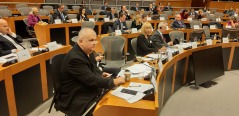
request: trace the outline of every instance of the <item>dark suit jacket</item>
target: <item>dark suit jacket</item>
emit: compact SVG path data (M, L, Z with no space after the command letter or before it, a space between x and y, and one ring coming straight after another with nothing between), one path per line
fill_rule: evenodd
M85 17L80 16L82 15L77 14L77 20L80 21L78 20L83 19L85 21L89 21L89 17L88 19L87 14L85 14Z
M62 20L62 17L59 11L57 10L59 9L56 9L52 16L53 16L53 20L58 19ZM69 19L66 12L67 11L63 11L64 21L62 22L66 23L68 19L69 21Z
M158 14L158 10L154 9L153 11L153 15L154 15Z
M193 15L197 15L198 14L194 11L195 12L191 12L190 11L189 16Z
M106 6L105 5L101 6L102 11L103 10L107 10L105 9L110 7L108 6Z
M128 16L126 16L126 20L129 20L130 19L130 15L128 15L129 14L125 11L124 13ZM122 9L119 13L119 16L122 12L123 13Z
M154 45L159 49L163 47L163 46L168 47L168 44L164 42L166 41L163 40L163 38L159 32L157 31L159 30L155 31L151 37Z
M176 19L173 23L173 27L176 28L186 28L186 26L183 22L181 19L180 21L182 25L181 26L177 20Z
M140 11L140 9L139 6L137 10L136 7L132 7L132 10L135 11Z
M114 33L116 29L117 30L118 25L120 30L121 28L120 20L119 19L115 21L114 20L113 28L112 26L112 30ZM124 30L128 30L126 23L127 22L123 22L123 26L121 31L123 32Z
M11 51L12 49L16 49L16 48L13 43L1 35L0 36L0 56L4 56L5 55L13 53ZM22 38L21 37L17 35L17 37L15 38L7 34L10 38L14 40L15 42L24 48L21 44L18 43L21 43L22 42Z
M110 19L110 20L114 20L112 18L112 13L110 13L106 16L111 18ZM114 15L114 18L118 18L118 14L116 12Z
M164 11L173 11L172 7L170 6L165 6L164 9Z
M140 34L137 39L137 55L140 56L144 56L152 52L157 52L158 50L157 46L156 48L152 41L149 35L147 40L143 34Z
M142 25L142 22L141 25L136 25L136 21L132 21L131 28L137 28L137 30L141 29Z
M94 56L92 52L89 56L89 58L79 46L77 43L66 55L62 64L62 70L63 76L60 80L61 82L61 86L60 95L58 100L56 103L56 108L70 116L80 116L86 111L88 107L92 105L91 103L94 101L101 92L101 88L108 88L113 86L113 79L104 78L100 77L102 76L102 72L100 71L96 65L95 57Z

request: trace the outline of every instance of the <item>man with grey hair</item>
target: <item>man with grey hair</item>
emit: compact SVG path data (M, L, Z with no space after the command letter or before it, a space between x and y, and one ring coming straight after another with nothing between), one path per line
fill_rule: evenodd
M175 21L173 23L173 28L186 28L186 26L181 19L181 15L179 14L177 14L176 17Z
M159 48L157 49L161 49L163 47L168 47L169 45L172 46L173 44L173 42L171 41L167 43L165 38L164 38L163 34L166 30L167 23L165 22L160 22L158 26L158 29L153 33L152 38L153 44L157 47Z
M98 98L102 92L102 88L110 88L121 83L125 83L124 77L119 77L115 79L109 78L111 74L105 73L100 71L96 65L96 61L94 56L92 52L95 50L95 47L98 42L96 39L96 34L94 30L89 28L83 28L79 33L79 38L76 45L67 53L62 64L62 72L63 78L60 79L61 83L61 88L59 98L56 103L55 108L63 112L69 116L81 116ZM92 116L93 109L86 116Z

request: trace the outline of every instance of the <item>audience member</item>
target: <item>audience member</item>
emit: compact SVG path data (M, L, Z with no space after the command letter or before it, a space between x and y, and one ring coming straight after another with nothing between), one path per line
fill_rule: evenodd
M130 15L128 10L127 10L125 5L124 5L122 6L121 7L121 11L119 12L119 16L121 13L125 13L126 15L126 20L129 20L130 19Z
M144 15L144 8L141 8L140 13L140 15Z
M239 16L239 9L237 7L233 13L232 11L229 15L228 13L228 17L234 16L237 17Z
M157 15L158 13L158 6L155 6L155 7L153 11L153 15Z
M143 23L147 22L147 15L142 15L142 20L141 18L142 24L143 26Z
M160 2L158 6L158 11L162 12L164 9L164 7L161 2Z
M184 20L188 18L188 10L186 9L185 8L181 14L180 12L181 18L181 20Z
M193 15L197 15L197 14L193 8L190 10L189 16Z
M227 14L229 14L235 11L233 11L233 6L232 8L231 6L227 12Z
M199 8L198 13L197 15L196 13L195 20L201 20L201 18L204 18L203 14L203 10L201 9L200 9Z
M151 3L149 6L149 11L153 11L153 7Z
M135 7L132 7L132 10L135 11L139 11L140 10L139 5L137 2Z
M79 22L88 21L90 20L88 18L84 7L80 7L79 9L79 13L77 15L77 19Z
M40 18L38 9L34 7L33 9L32 7L32 11L29 13L28 18L28 24L27 25L31 27L28 29L34 30L34 28L33 28L35 25L36 24L40 21L41 21L41 18Z
M64 11L64 5L60 4L59 6L58 4L58 9L56 9L53 15L51 16L53 16L53 20L58 19L60 19L63 23L70 22L70 21L67 15L66 11Z
M142 20L141 22L142 16L138 14L138 16L137 14L134 20L131 25L131 28L137 28L137 30L141 30L140 29L142 25Z
M173 11L172 7L171 7L169 2L166 4L168 5L164 7L164 11Z
M123 32L128 32L131 30L128 30L125 20L126 20L126 16L128 16L124 13L122 13L119 15L119 19L114 22L112 29L113 32L115 32L115 30L121 30Z
M101 34L106 34L108 32L109 28L108 29L109 25L111 28L113 25L113 23L111 22L105 22L104 24L103 22ZM116 21L118 18L118 14L116 12L115 8L112 8L111 11L112 12L108 14L107 17L109 17L110 20L112 20Z
M203 10L203 12L206 12L210 10L205 6Z
M103 6L101 8L102 10L106 10L106 8L109 8L108 3L109 2L105 1Z
M235 16L231 16L230 19L230 21L228 21L227 26L231 26L233 28L238 28L238 22Z
M186 26L183 22L183 20L181 20L181 15L177 14L179 15L176 15L176 19L173 23L173 28L186 28Z

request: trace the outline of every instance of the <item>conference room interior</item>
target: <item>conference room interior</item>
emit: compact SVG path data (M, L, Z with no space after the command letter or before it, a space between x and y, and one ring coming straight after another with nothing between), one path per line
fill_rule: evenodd
M67 54L73 47L78 45L78 33L83 28L90 28L95 31L97 43L95 47L95 53L104 55L99 67L102 71L105 67L118 68L122 71L127 70L131 67L147 63L153 69L148 75L144 75L143 79L139 77L141 73L120 85L120 87L129 87L132 82L144 84L151 84L154 88L148 93L144 92L145 96L138 101L132 103L113 94L111 90L103 96L97 103L93 112L94 116L175 116L226 116L224 115L237 116L239 113L239 89L239 49L239 2L235 0L124 0L20 0L0 0L0 17L7 22L9 27L13 33L22 37L23 42L19 44L28 50L31 56L25 60L20 61L16 54L12 52L17 59L11 60L12 56L0 56L0 115L5 116L66 116L62 111L57 111L52 104L54 100L55 90L54 69L52 63L52 57L61 54ZM140 28L145 24L150 22L152 30L148 36L151 39L147 42L155 45L153 38L153 34L158 32L162 33L162 39L167 46L158 48L156 52L148 52L147 55L139 56L137 47L140 47L137 39L141 39L140 36L145 34L145 29ZM55 18L54 14L62 7L67 16ZM116 21L120 21L126 15L125 25L128 28L124 30L125 26L119 24L117 28L113 26ZM56 41L57 48L51 49L49 46ZM112 18L112 9L116 12L118 18ZM33 26L28 23L29 20L38 20ZM121 16L122 7L125 7L127 11ZM83 8L86 15L79 14ZM152 79L152 74L156 74L154 83ZM30 15L40 18L30 19ZM200 18L200 11L204 14ZM35 15L35 10L40 14Z

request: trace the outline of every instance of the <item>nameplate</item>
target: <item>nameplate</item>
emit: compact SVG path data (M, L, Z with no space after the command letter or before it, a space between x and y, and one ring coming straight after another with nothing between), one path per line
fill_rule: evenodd
M166 26L166 30L169 30L168 26Z
M235 13L234 16L237 17L239 15Z
M54 20L55 24L61 24L62 23L60 19L56 19Z
M221 21L221 19L220 18L216 18L216 21Z
M106 22L110 21L110 19L108 18L104 18L105 23Z
M78 20L76 19L71 19L72 21L72 23L78 23Z
M210 11L207 11L207 13L210 13Z
M194 29L200 29L199 26L200 25L194 25Z
M212 40L211 39L207 39L206 42L207 45L212 45Z
M190 17L186 20L191 21L192 21L192 17L191 19Z
M161 60L160 59L158 63L158 67L160 71L161 73L163 69L163 65Z
M160 17L160 20L165 20L165 18L164 17Z
M192 49L197 48L197 42L192 42L191 45L192 45Z
M89 18L89 21L95 22L95 19L93 18Z
M147 17L147 21L151 21L152 20L151 17Z
M59 48L56 42L56 41L48 43L47 42L47 46L49 50L50 51L51 51L55 50Z
M21 62L31 58L31 55L28 49L24 49L26 50L22 50L18 52L17 51L18 61Z
M210 25L210 29L217 29L216 26L217 25Z
M232 26L226 26L226 28L232 28Z
M207 18L202 18L201 21L207 21Z
M132 28L132 33L138 33L137 28Z
M229 43L229 39L226 37L223 38L223 43Z
M183 53L184 51L183 46L182 45L178 45L179 54Z
M171 60L173 58L172 53L173 52L168 52L168 60Z
M122 35L122 34L121 30L115 30L116 35Z

